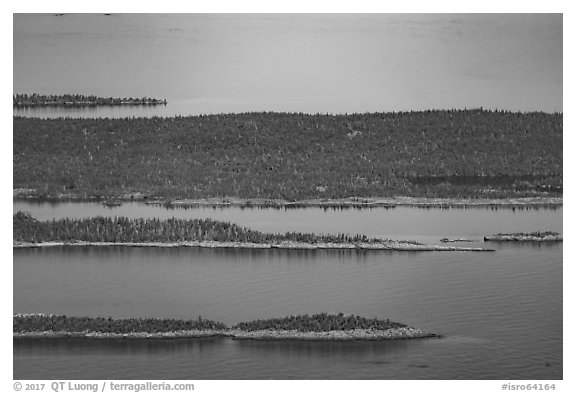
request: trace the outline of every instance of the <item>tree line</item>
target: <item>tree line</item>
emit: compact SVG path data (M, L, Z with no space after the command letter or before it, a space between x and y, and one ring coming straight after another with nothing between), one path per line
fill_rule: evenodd
M250 322L243 322L238 324L233 327L234 328L246 331L265 330L296 330L302 332L316 332L339 331L344 331L356 329L369 329L384 330L392 328L406 327L406 325L392 321L388 319L366 318L355 315L333 314L322 313L311 316L307 314L262 320L257 320Z
M223 323L201 318L194 320L160 319L154 318L136 318L118 319L98 317L97 318L83 317L70 317L58 315L32 314L34 315L16 316L13 319L13 333L20 333L45 331L62 332L93 332L123 334L144 332L149 333L161 333L188 330L201 330L226 329L227 327Z
M263 233L230 223L209 219L194 219L188 220L172 218L164 220L153 218L132 219L124 217L98 217L79 219L72 219L66 218L57 220L45 221L36 220L28 212L17 212L13 217L13 241L18 242L36 243L47 242L78 242L144 243L155 242L167 243L199 241L236 242L266 244L288 241L301 242L310 244L331 242L332 243L373 243L379 241L364 235L319 235L311 233L289 232L282 234Z
M13 333L40 332L91 332L121 334L138 333L163 333L190 330L224 330L228 328L224 323L205 319L200 316L196 319L186 320L150 318L131 318L119 319L99 317L69 317L62 315L30 314L26 315L14 315L13 320ZM345 331L356 329L367 329L384 330L392 328L406 327L406 325L386 319L368 318L352 315L320 313L311 316L307 314L239 323L231 328L245 331L268 330L293 330L301 332L312 332Z

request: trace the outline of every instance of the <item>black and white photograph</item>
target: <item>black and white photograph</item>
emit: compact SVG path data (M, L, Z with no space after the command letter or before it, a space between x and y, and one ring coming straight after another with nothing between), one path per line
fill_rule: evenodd
M511 12L490 13L416 12L232 12L142 12L66 12L56 4L40 13L12 12L12 360L12 391L211 391L209 381L273 381L379 381L375 388L386 389L385 381L499 381L490 390L560 391L565 377L563 247L563 12ZM331 385L330 391L350 391L350 387Z

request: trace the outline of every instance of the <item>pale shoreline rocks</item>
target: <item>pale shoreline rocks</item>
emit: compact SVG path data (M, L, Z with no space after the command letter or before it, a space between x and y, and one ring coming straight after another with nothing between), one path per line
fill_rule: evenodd
M84 331L76 332L56 331L13 332L13 338L79 338L102 339L161 339L194 338L227 337L237 340L292 340L315 341L342 341L363 340L372 341L427 338L441 338L436 334L426 333L418 329L407 327L400 327L383 330L365 329L343 330L319 332L302 332L294 330L264 330L246 331L235 329L215 330L217 329L191 330L153 333L143 332L121 333L107 333Z
M401 251L460 251L481 252L494 251L494 250L476 247L457 247L449 246L416 244L412 242L398 241L389 240L378 243L307 243L288 241L273 243L254 243L232 242L204 241L176 242L172 243L156 242L136 243L120 242L116 243L112 242L86 242L82 241L30 243L28 242L13 242L13 248L31 248L54 247L84 247L88 246L99 247L156 247L163 248L186 247L212 248L257 249L311 250L349 249L352 250L378 250Z
M236 340L299 340L322 341L341 341L364 340L372 341L406 339L427 338L440 337L439 335L427 333L415 328L407 327L400 327L383 330L367 329L359 329L340 331L310 332L303 332L292 330L276 330L234 331L232 338Z
M491 199L406 197L401 196L395 197L351 197L335 199L313 199L294 201L289 201L282 199L258 198L220 197L193 199L173 199L161 198L155 199L151 196L147 196L139 192L123 195L111 195L98 197L69 193L46 197L40 197L37 189L27 188L14 188L13 193L13 198L21 198L25 200L65 200L90 202L91 201L102 201L110 199L121 201L135 201L153 205L163 205L171 207L197 207L201 206L218 207L236 206L241 207L365 207L386 207L393 208L399 206L430 207L504 207L561 207L563 203L563 197L538 196L534 197Z
M402 197L354 197L335 199L314 199L295 201L289 201L281 199L251 198L240 198L230 197L225 198L182 199L168 200L163 199L147 201L146 204L165 205L172 207L219 206L264 207L391 207L403 206L424 207L513 207L536 206L563 206L563 197L538 197L494 199L448 198Z
M19 338L75 338L112 339L153 339L176 338L197 338L220 337L231 337L231 334L226 330L213 330L208 329L204 330L190 330L152 333L146 332L118 333L110 333L83 331L76 332L60 331L43 331L21 332L14 332L12 337Z

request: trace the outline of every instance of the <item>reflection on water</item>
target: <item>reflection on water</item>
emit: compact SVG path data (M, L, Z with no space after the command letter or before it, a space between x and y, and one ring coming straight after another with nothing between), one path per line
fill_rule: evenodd
M14 339L14 379L310 379L559 379L563 378L561 357L554 358L533 356L517 357L490 345L484 345L472 342L456 345L448 340L435 339L429 340L378 342L276 342L240 341L221 338L215 339L142 340Z
M48 356L68 353L71 347L75 349L71 354L76 356L101 353L107 355L149 355L162 354L171 355L187 353L194 351L202 352L208 348L213 351L217 346L234 345L247 354L258 356L259 353L270 353L291 356L312 356L329 357L346 355L351 356L364 356L383 355L406 350L409 344L408 340L382 341L371 341L367 342L357 341L332 342L318 341L269 341L235 340L228 338L200 338L188 339L184 338L166 339L127 339L45 338L13 338L14 350L23 356Z
M401 208L408 209L437 210L490 210L494 211L505 210L517 211L521 212L535 210L553 210L562 209L562 205L521 205L515 206L501 205L464 205L444 206L440 205L422 206L402 206L390 205L374 206L368 205L364 206L354 205L318 206L311 207L306 205L293 204L285 205L273 205L267 206L257 205L253 206L241 205L236 206L230 205L219 205L207 206L200 204L180 205L182 204L152 204L146 205L146 202L123 201L122 204L139 204L151 208L159 207L169 210L198 210L209 209L216 210L237 209L250 211L261 210L300 210L309 211L313 209L328 211L341 211L352 210L356 211L369 210L381 210ZM35 199L15 198L13 202L40 207L62 207L68 204L97 204L114 211L123 205L103 205L101 201L87 202L81 202L70 200L44 199Z
M35 338L31 339L14 339L15 367L15 379L52 379L56 378L77 379L89 376L98 379L105 374L109 379L121 374L122 379L140 378L151 379L201 379L206 378L229 379L344 379L353 378L372 379L417 378L428 378L427 374L421 370L416 373L409 368L428 368L431 360L410 356L409 349L417 353L426 349L424 341L352 342L245 341L222 338L191 339L117 340L110 339L94 340L78 338L66 339ZM39 365L31 373L30 365ZM68 367L71 361L75 364L73 368ZM51 366L45 366L49 359Z
M13 108L13 116L48 118L115 118L138 117L167 117L197 115L199 114L197 108L195 108L194 101L188 100L172 100L166 105L132 105L110 106L94 106L72 107L61 106L17 107Z
M201 351L208 345L212 347L216 346L225 338L163 339L140 340L136 339L113 339L59 338L13 338L13 349L23 356L56 356L60 354L68 354L75 356L94 355L100 353L113 356L130 355L180 354L192 351Z
M262 354L270 354L293 357L295 356L306 357L314 356L319 357L333 358L337 356L359 356L371 358L375 355L385 356L397 351L404 351L413 343L406 340L386 341L370 341L366 342L358 341L329 342L325 341L267 341L235 340L242 351L255 356Z

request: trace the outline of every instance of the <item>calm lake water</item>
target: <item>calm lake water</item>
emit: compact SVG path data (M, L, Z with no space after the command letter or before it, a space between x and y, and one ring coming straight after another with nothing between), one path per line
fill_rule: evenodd
M223 207L207 207L167 209L161 206L134 202L123 203L121 207L109 208L98 202L89 203L67 202L52 203L15 200L13 204L13 211L28 211L37 219L46 220L68 217L75 218L102 216L123 216L133 218L145 217L168 218L176 217L185 219L202 218L211 218L223 221L228 221L265 232L280 233L291 231L323 233L344 233L386 237L402 240L413 239L425 242L437 242L443 237L464 238L481 242L484 235L502 232L530 232L536 230L550 230L562 233L562 207L551 209L544 208L523 210L479 208L428 209L407 207L362 209L351 208L342 210L313 208L303 209L286 209Z
M242 321L304 313L339 312L388 318L446 336L441 339L374 343L249 342L226 339L174 340L95 340L14 339L14 378L77 379L268 379L562 379L562 245L490 244L495 253L409 253L366 251L322 250L312 251L113 248L14 249L14 312L41 312L71 315L195 318L199 316L232 324ZM51 205L14 202L14 210L27 210L39 218L100 215L207 217L229 220L266 231L302 230L326 232L358 232L402 238L419 238L436 242L442 236L468 236L481 243L481 235L500 231L547 229L562 231L562 210L423 209L409 208L358 210L299 209L295 210L208 208L170 210L133 203L112 210L93 203Z
M93 94L104 97L154 97L168 99L167 112L184 100L191 103L178 115L262 111L340 113L485 107L494 109L562 111L562 17L557 14L370 14L69 14L58 16L51 14L14 14L13 33L14 50L13 92L54 94L69 93ZM136 110L128 116L139 116L143 110ZM110 116L107 110L93 115Z

